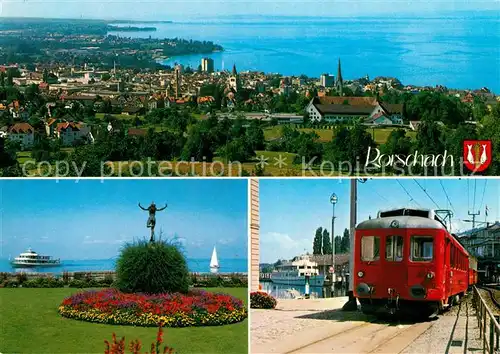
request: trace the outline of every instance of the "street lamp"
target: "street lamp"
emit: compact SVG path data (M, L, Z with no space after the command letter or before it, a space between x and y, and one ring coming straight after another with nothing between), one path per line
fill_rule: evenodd
M331 284L332 298L334 295L334 283L335 261L335 240L334 233L335 211L335 206L338 201L338 196L334 193L330 196L330 201L332 205L332 219L331 236L332 242L332 267L331 280Z

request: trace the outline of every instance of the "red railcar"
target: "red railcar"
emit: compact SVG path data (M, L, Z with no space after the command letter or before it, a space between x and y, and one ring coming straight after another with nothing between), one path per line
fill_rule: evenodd
M429 316L454 303L465 294L469 285L474 283L477 276L469 268L469 254L454 236L450 234L442 221L433 210L397 209L379 213L377 218L362 222L356 227L354 259L354 292L361 304L363 312L373 314L388 313L414 313L425 316Z
M476 284L477 284L478 280L477 264L477 260L475 257L471 256L469 256L469 286Z

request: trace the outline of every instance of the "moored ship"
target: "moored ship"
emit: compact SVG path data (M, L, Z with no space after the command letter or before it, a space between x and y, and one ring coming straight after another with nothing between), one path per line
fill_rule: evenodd
M58 266L61 264L60 259L54 259L50 256L40 255L38 254L30 248L26 252L22 253L11 262L12 267L43 267Z
M290 262L284 262L273 271L271 275L271 281L275 284L279 284L299 286L306 286L306 276L309 277L309 286L322 287L324 282L324 276L319 274L317 263L310 261L310 257L307 255L302 255L297 260Z

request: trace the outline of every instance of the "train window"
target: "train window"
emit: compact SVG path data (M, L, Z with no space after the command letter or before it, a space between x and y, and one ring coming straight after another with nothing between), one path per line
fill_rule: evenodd
M385 258L386 260L395 261L402 261L403 257L403 237L401 236L387 236L386 241L386 249Z
M380 238L377 236L363 236L361 240L361 261L374 261L380 259Z
M411 256L412 261L428 261L432 260L433 256L433 238L429 236L412 236L411 241L411 250L412 248Z

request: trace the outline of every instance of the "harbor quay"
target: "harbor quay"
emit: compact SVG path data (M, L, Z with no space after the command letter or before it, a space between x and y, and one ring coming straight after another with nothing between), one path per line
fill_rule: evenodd
M19 276L19 274L24 274L28 280L40 278L63 278L69 280L77 280L82 279L100 281L109 278L115 281L116 275L116 271L80 271L78 272L56 272L58 273L50 272L6 272L0 273L5 278L14 278ZM234 273L230 272L212 273L191 272L190 274L192 279L198 282L202 282L217 278L219 278L223 281L237 280L245 284L248 282L248 278L247 273Z

